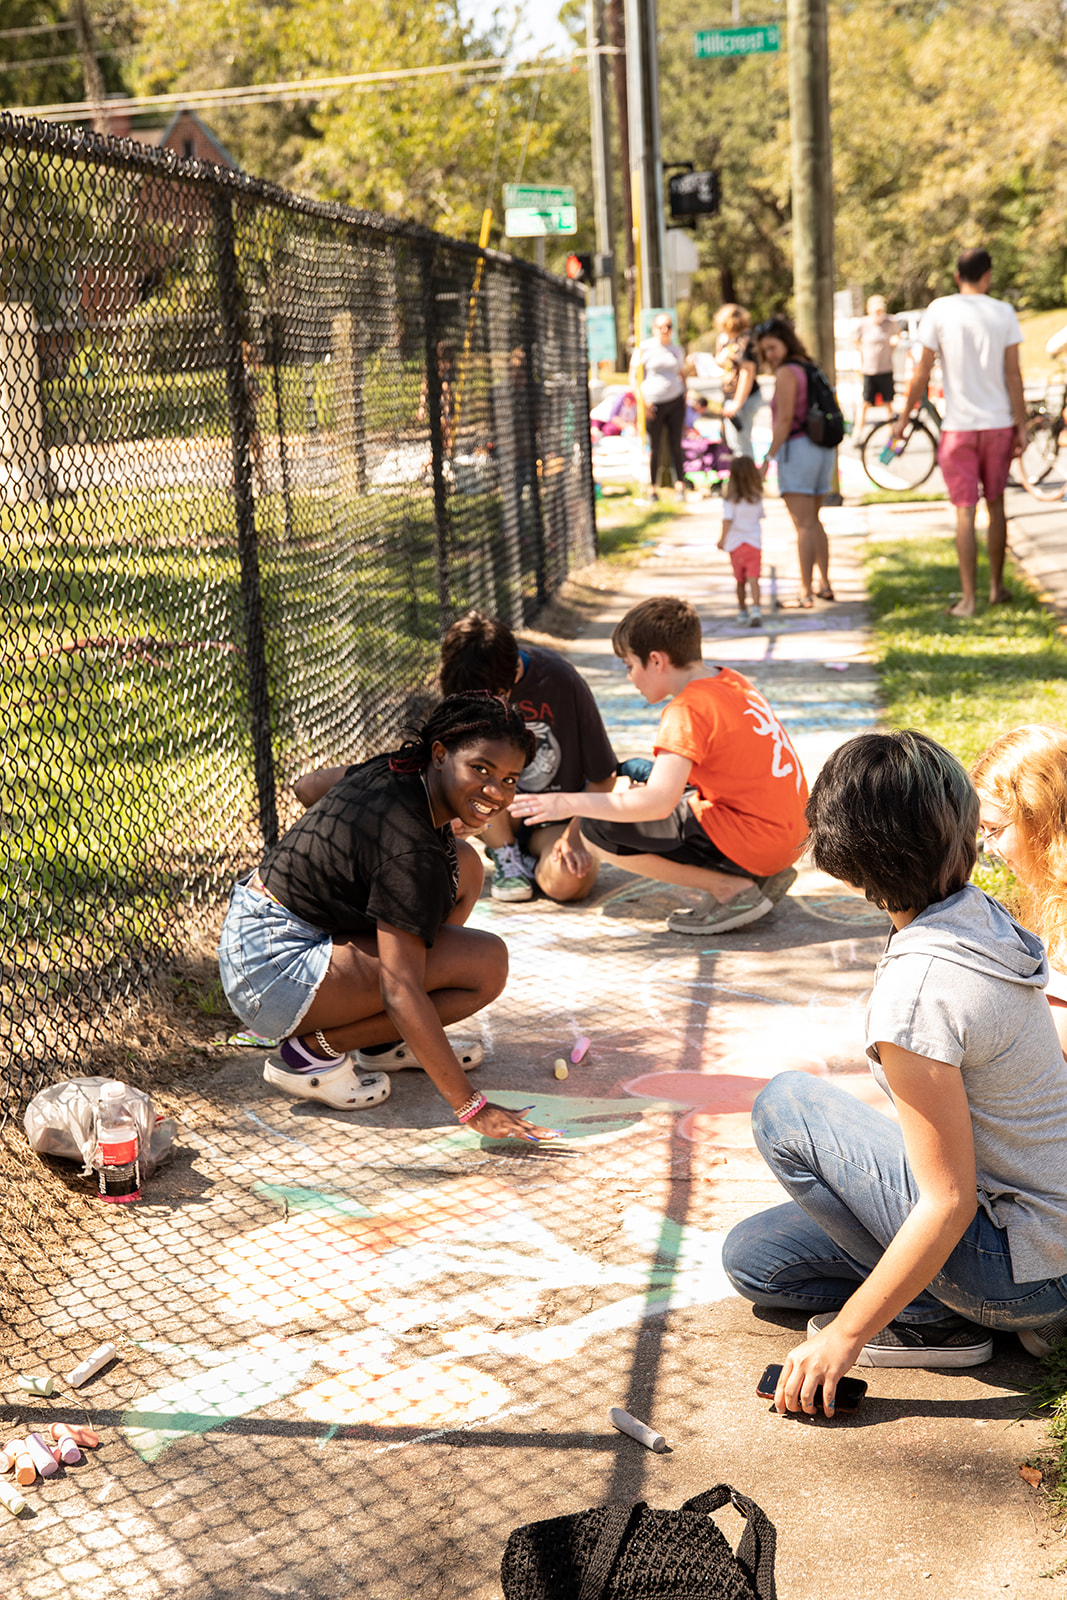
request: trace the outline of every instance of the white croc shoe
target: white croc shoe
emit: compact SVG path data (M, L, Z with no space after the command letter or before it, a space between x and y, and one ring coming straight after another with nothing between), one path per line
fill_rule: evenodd
M337 1062L324 1066L324 1070L307 1073L294 1072L279 1062L268 1058L263 1067L263 1079L272 1086L293 1097L319 1101L340 1110L368 1109L385 1101L391 1093L391 1082L383 1071L367 1071L355 1064L349 1054Z
M412 1068L420 1068L421 1064L410 1046L402 1041L390 1050L377 1055L369 1055L357 1050L355 1058L359 1069L367 1072L390 1073ZM465 1071L473 1070L481 1064L484 1054L482 1043L475 1041L450 1041L459 1066Z

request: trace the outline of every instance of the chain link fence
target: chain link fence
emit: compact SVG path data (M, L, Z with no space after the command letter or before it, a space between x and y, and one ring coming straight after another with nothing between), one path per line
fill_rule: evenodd
M286 824L284 788L301 770L378 750L432 698L439 636L455 616L475 605L519 626L595 548L582 293L524 263L379 217L312 202L251 179L156 150L0 115L0 518L5 626L0 644L0 695L9 748L0 774L3 1109L12 1110L56 1073L90 1069L94 1045L106 1039L108 1009L171 959L196 908L210 905Z

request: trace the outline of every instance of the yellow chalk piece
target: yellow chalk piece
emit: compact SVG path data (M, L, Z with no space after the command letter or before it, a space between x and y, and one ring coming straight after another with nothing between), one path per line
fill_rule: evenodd
M554 1077L558 1080L565 1080L569 1075L569 1070L565 1062L562 1058L557 1058L554 1064Z

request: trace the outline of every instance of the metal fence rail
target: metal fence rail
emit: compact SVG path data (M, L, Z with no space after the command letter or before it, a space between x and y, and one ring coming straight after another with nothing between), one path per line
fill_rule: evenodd
M0 1106L12 1109L54 1074L88 1066L111 1005L174 954L191 910L210 903L285 825L278 794L300 770L379 749L430 693L441 631L472 604L519 624L595 549L581 292L525 264L383 218L307 201L239 174L5 114L0 117L0 535L5 626L0 641L0 700L8 757L0 766Z

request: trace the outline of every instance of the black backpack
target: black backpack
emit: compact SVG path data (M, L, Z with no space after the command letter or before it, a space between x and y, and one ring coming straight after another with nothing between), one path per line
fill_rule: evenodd
M844 438L844 418L835 394L823 372L815 363L806 361L797 364L803 366L807 376L808 386L808 406L805 424L806 435L815 443L824 448L836 448Z

